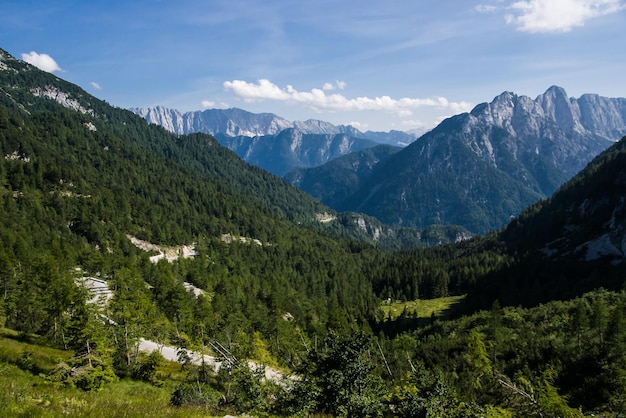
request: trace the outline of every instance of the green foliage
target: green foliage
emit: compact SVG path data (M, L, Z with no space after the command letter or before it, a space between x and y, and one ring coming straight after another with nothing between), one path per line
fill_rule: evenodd
M341 335L331 334L325 341L322 347L310 351L302 365L297 372L300 377L294 384L293 388L287 395L280 407L295 414L328 413L334 416L382 416L383 412L382 397L384 393L384 388L381 378L372 373L374 368L369 357L370 338L361 333Z
M391 394L385 398L394 416L403 417L444 418L444 417L461 418L479 417L483 416L480 409L475 405L467 404L460 400L453 385L447 382L440 373L432 373L422 370L420 372L407 374L400 385L395 386Z
M50 383L43 376L24 371L13 365L0 361L0 416L7 417L29 416L44 417L53 417L66 416L99 418L105 413L107 417L120 418L153 416L186 418L195 417L205 417L209 414L204 407L174 407L169 405L170 392L168 388L158 388L146 383L125 380L109 383L100 391L84 391ZM38 352L34 352L35 358Z
M141 355L136 364L134 365L131 376L135 379L147 382L158 386L162 384L162 382L157 375L157 370L165 361L163 357L156 349L146 356Z
M580 410L585 413L600 412L612 405L618 411L624 386L624 352L622 346L614 342L624 340L624 329L610 324L619 324L624 308L624 294L600 290L566 302L555 301L532 308L501 307L496 303L491 310L446 321L439 320L385 342L388 363L394 376L410 376L395 390L392 405L404 405L404 399L426 399L422 388L411 379L414 374L425 373L429 376L441 376L460 402L472 406L472 411L503 410L522 416L582 416ZM604 313L599 316L610 320L591 322L592 306L600 306L596 310Z
M110 354L111 348L111 342L105 325L102 321L97 311L92 305L80 304L72 314L68 330L68 345L74 350L74 356L65 363L60 363L50 375L50 380L61 382L69 386L88 391L95 390L101 390L105 384L118 380L113 368L113 362Z

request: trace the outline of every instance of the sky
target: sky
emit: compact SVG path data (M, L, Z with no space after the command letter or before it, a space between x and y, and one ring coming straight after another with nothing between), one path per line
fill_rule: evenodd
M271 112L290 120L320 119L336 124L351 124L364 131L416 130L430 129L446 117L463 112L506 91L535 98L554 84L564 88L571 98L590 92L609 97L626 97L626 37L623 32L626 21L626 0L312 0L132 0L0 0L0 47L16 57L78 85L95 96L121 108L163 106L183 111L236 107L257 113Z

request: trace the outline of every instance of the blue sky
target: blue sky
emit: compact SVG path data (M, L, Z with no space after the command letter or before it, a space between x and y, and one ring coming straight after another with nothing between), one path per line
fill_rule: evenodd
M588 92L610 97L626 97L626 37L623 32L626 21L626 0L343 0L213 0L141 1L3 0L0 5L0 48L58 75L117 107L165 106L185 111L216 107L238 107L254 112L272 112L291 120L322 119L337 124L353 124L363 130L431 128L443 118L469 109L505 91L536 97L552 85L562 86L572 98Z

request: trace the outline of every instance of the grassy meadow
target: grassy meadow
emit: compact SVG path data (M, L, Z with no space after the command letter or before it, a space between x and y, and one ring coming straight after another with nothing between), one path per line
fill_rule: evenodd
M57 364L66 360L71 356L70 352L40 345L36 337L23 338L13 331L0 327L0 417L56 417L60 416L91 417L146 417L150 416L169 417L210 417L211 412L202 407L174 407L169 404L171 394L175 387L183 378L179 364L166 362L160 367L159 372L162 377L162 386L158 387L147 383L124 379L105 385L102 390L88 392L64 386L46 378L47 374L54 369Z
M421 319L428 319L433 317L442 318L457 304L463 300L464 296L450 296L441 298L409 301L405 302L393 301L389 302L385 301L381 303L381 309L384 314L384 318L394 320L401 316L404 311L406 316Z

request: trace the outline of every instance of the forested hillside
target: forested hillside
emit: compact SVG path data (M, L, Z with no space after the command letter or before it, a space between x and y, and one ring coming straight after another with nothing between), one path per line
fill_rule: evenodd
M0 114L2 207L0 238L2 251L3 309L7 326L25 333L51 333L51 339L66 342L73 325L69 322L84 296L74 284L75 269L107 279L113 288L130 290L134 306L114 305L108 315L118 324L133 318L132 335L186 335L190 342L201 343L203 336L236 345L248 355L256 332L290 358L289 352L304 339L323 338L330 323L338 327L373 316L377 307L368 280L362 273L363 258L354 255L372 248L322 235L297 223L311 224L326 208L281 180L246 164L209 137L201 134L178 138L124 110L116 109L85 94L81 89L4 55ZM146 253L132 245L129 235L154 244L195 245L197 257L173 263L151 264ZM204 289L209 297L195 298L184 290L183 280ZM223 235L257 240L253 244L237 240L225 242Z
M391 252L351 238L348 223L364 234L375 221L361 216L336 214L282 180L248 165L206 135L177 136L86 94L83 90L0 52L0 416L97 416L106 410L112 416L196 416L238 414L260 416L539 417L620 416L626 413L626 340L623 259L623 141L611 148L551 199L530 208L504 230L484 238L463 239L459 244ZM141 338L178 349L180 365L164 361L159 352L139 353ZM421 300L455 295L461 302L440 313L421 312ZM435 243L466 235L435 228L420 233L420 238ZM83 282L100 282L110 289L110 300L95 301ZM399 315L383 314L381 306L411 301ZM209 354L221 360L222 368L216 371L194 353ZM397 229L395 237L410 243L414 231ZM174 253L169 262L156 257L165 245ZM273 375L266 379L262 367L272 365Z

